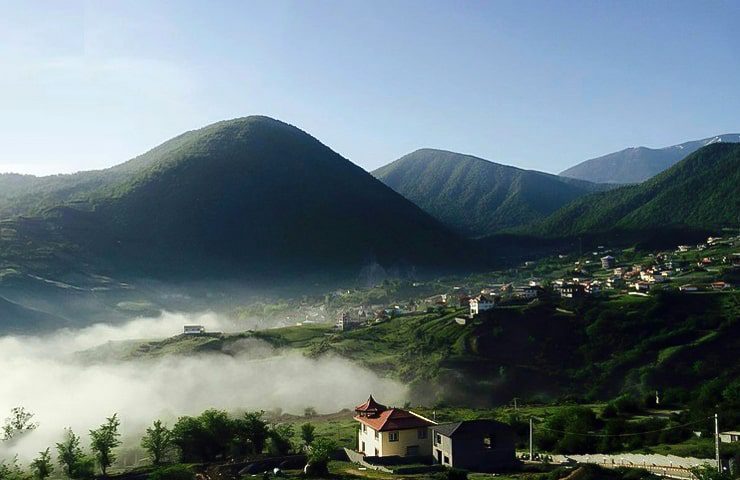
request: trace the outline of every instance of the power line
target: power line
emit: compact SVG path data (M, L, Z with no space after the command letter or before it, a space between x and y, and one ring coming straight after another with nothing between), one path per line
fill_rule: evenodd
M604 434L590 433L572 432L547 428L548 427L539 427L539 430L547 431L569 435L585 436L592 437L623 437L636 436L672 430L681 428L697 424L702 423L713 418L714 417L707 417L704 419L684 424L677 425L660 429L641 432L617 434Z

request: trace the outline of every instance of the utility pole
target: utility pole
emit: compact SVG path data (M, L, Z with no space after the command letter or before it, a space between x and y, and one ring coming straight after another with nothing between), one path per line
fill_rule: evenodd
M714 416L715 430L715 453L717 465L718 472L722 473L721 459L720 461L719 438L718 415L716 412Z
M529 422L529 457L530 461L534 461L533 452L533 421L532 417L530 417Z

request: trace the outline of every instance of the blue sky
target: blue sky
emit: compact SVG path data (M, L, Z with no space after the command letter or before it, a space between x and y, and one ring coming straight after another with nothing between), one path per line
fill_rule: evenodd
M591 157L634 145L663 146L712 135L740 131L740 2L622 1L368 1L255 1L221 2L158 1L41 2L0 1L0 171L46 174L106 167L128 159L184 131L224 119L262 113L299 126L363 168L374 169L420 147L436 147L473 154L505 164L555 172Z

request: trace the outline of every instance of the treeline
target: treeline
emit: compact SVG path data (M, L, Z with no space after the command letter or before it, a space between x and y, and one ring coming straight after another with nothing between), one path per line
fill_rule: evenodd
M623 395L607 403L598 415L590 406L573 405L558 409L554 414L534 423L534 441L538 450L562 454L612 453L649 449L654 446L681 443L697 435L710 439L714 434L714 413L719 415L721 430L731 430L740 425L740 379L727 383L718 379L705 384L692 394L693 399L687 400L688 407L678 408L663 417L649 416L649 410L659 407L670 409L672 405L662 401L657 405L655 393L640 398L628 395ZM508 420L521 440L521 447L527 447L529 429L528 420L513 413ZM722 455L740 461L740 447L732 445L723 445ZM700 452L698 456L709 458L715 456L713 443L706 452Z
M182 416L170 427L160 420L156 420L144 433L139 445L147 452L151 465L156 468L171 464L210 463L266 454L273 456L283 456L295 453L306 453L311 470L318 473L325 473L331 453L336 449L336 445L328 439L315 437L315 427L309 423L302 425L299 433L300 445L294 441L296 433L291 424L270 424L264 418L264 412L247 412L239 416L233 416L222 410L209 409L197 416ZM55 445L56 463L62 474L71 480L84 480L94 478L98 470L104 477L117 458L115 449L121 445L119 417L115 414L98 428L89 431L90 447L88 452L82 448L81 438L69 428L65 430L61 441ZM52 459L52 448L48 448L32 461L27 470L20 465L16 457L9 461L0 461L0 480L47 480L55 471L55 465ZM19 407L5 423L3 439L7 441L29 433L38 426L33 420L33 415Z

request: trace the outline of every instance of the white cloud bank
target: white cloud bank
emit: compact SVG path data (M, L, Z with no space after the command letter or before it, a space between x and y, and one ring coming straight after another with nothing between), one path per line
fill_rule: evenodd
M87 441L87 431L103 422L107 416L117 412L121 418L124 435L137 435L157 417L171 422L179 415L199 413L208 408L235 410L280 409L298 413L310 405L320 412L332 412L362 403L370 392L388 403L403 402L406 388L341 358L307 359L299 353L278 353L259 340L246 340L236 345L232 355L206 354L90 364L82 363L74 353L112 341L171 336L181 331L182 325L190 323L203 324L209 329L220 329L222 321L214 314L194 316L166 314L157 319L138 319L119 326L101 324L78 330L63 330L44 336L0 336L0 422L8 415L13 407L22 406L35 414L38 429L14 442L0 442L0 461L17 454L26 462L40 451L59 442L65 427L71 427Z

